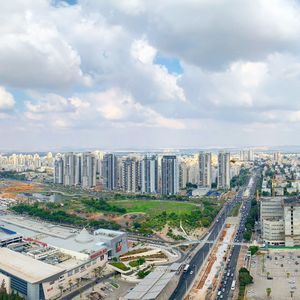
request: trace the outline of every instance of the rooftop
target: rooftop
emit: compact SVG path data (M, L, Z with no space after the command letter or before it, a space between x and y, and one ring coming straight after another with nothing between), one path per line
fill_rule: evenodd
M80 230L57 225L32 219L32 218L12 215L1 216L0 221L3 227L17 232L25 237L30 237L34 239L45 243L45 244L78 252L89 255L100 250L100 249L105 247L104 241L112 238L107 235L105 236L101 233L105 231L100 230L98 235L91 235L86 229Z
M44 280L49 278L56 277L64 273L63 269L56 266L50 265L30 257L17 252L11 250L7 248L0 248L0 269L5 271L19 278L31 283L38 283Z
M283 203L284 201L284 205L293 205L300 206L300 197L291 197L287 198L284 198Z
M156 299L157 297L163 290L170 281L175 275L175 273L173 272L167 272L167 266L164 270L164 268L160 268L156 270L151 273L144 279L124 297L124 299L129 300L145 300Z

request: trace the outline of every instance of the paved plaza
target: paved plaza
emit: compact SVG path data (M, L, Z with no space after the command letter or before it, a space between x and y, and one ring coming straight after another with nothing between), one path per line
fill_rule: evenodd
M254 279L254 284L248 286L247 291L246 299L251 300L270 299L275 300L296 299L300 299L300 250L282 250L278 251L271 250L268 254L262 255L258 255L252 258L251 263L251 274ZM271 293L269 297L267 295L267 288L271 288Z

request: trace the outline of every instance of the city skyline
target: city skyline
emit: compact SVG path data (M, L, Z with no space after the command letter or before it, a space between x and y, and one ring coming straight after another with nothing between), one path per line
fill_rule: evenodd
M0 18L4 25L0 33L0 133L5 139L0 145L0 149L27 151L68 148L76 149L80 147L113 149L146 148L248 147L265 145L273 147L280 145L298 145L297 134L300 128L300 105L298 100L299 72L300 3L293 1L277 1L270 5L260 0L244 3L233 1L219 3L195 1L164 1L158 5L147 1L51 1L15 0L1 4Z

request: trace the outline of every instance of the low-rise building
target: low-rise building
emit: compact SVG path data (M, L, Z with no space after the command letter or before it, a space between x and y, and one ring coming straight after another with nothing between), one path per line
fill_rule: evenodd
M284 222L283 218L272 218L268 219L263 219L263 223L262 225L263 229L262 233L262 237L264 241L271 245L284 245L285 243L284 228Z
M29 300L57 299L65 291L76 285L80 281L94 276L100 269L104 267L110 256L118 256L128 252L127 237L125 232L102 229L89 233L85 228L81 230L38 221L29 218L12 215L6 215L1 218L2 227L8 236L6 238L6 242L0 250L0 276L5 277L6 287L17 292ZM13 242L7 242L15 238Z
M269 198L262 198L260 202L260 220L262 232L262 237L265 242L272 245L280 245L284 244L289 247L298 246L300 245L300 197L290 197L286 198L280 197L271 197Z

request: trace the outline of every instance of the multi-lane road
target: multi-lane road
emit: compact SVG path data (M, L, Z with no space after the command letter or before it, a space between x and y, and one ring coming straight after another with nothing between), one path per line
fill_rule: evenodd
M214 245L211 243L206 243L204 242L203 246L198 250L188 263L190 266L189 270L188 270L182 274L176 289L174 291L170 298L172 300L180 300L184 299L184 296L191 286L194 280L197 275L198 271L202 265L210 251L210 248ZM225 223L225 220L228 214L236 203L241 201L243 192L242 188L233 199L226 204L217 218L214 223L209 232L204 238L210 241L216 241L218 235L222 228Z
M236 274L236 269L239 255L241 246L239 245L233 245L230 255L230 259L227 264L218 292L217 299L227 300L232 298L232 288L231 290L233 280L235 280ZM238 243L243 241L243 237L245 229L245 225L251 206L251 201L255 195L257 180L257 173L252 177L253 182L249 190L249 196L244 199L241 209L241 217L234 241Z

